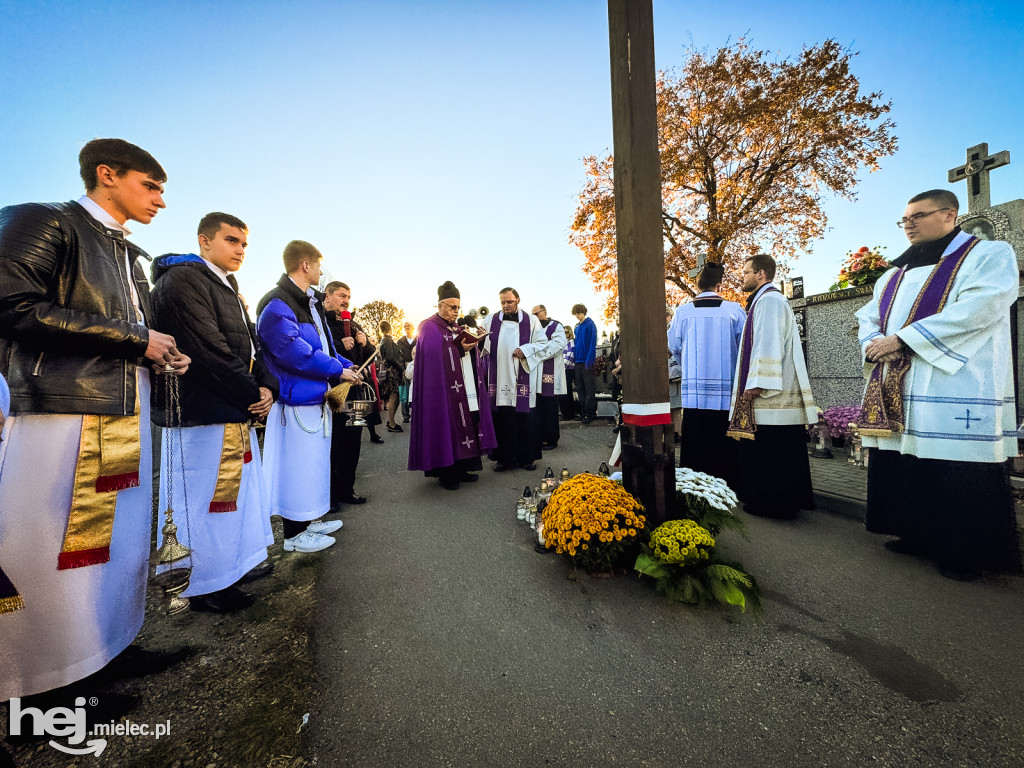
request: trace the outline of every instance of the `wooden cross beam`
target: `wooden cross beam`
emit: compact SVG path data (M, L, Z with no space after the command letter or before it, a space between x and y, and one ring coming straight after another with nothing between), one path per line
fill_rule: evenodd
M988 155L988 143L983 143L967 149L967 162L962 166L948 171L948 182L953 183L963 180L968 181L968 213L991 207L989 171L1010 164L1010 156L1008 151L1002 151L992 155Z

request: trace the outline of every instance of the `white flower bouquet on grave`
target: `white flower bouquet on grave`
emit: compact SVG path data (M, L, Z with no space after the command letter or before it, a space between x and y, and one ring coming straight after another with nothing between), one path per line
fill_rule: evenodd
M723 479L684 467L675 468L676 497L682 516L696 521L699 525L709 530L712 536L717 536L722 529L734 530L747 538L742 520L733 514L732 509L739 503L736 495Z

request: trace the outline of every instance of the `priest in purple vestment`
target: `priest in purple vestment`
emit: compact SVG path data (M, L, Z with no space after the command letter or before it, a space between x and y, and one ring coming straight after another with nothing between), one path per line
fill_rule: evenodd
M452 282L448 281L438 288L438 313L420 323L418 328L412 394L412 408L417 417L411 422L408 470L423 470L426 476L437 478L441 486L448 490L457 490L462 482L475 482L479 477L472 473L482 469L481 455L494 449L496 444L489 407L480 407L481 396L487 406L477 343L460 341L461 328L457 324L460 306L460 293Z

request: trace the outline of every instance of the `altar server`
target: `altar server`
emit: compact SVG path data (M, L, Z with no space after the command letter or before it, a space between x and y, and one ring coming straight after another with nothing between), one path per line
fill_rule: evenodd
M564 352L567 342L564 324L547 316L546 306L537 304L530 312L535 316L543 329L548 343L540 353L542 361L540 388L537 401L537 408L541 426L542 449L547 450L555 448L560 438L559 415L560 398L567 393L565 370Z
M543 356L549 341L537 318L519 309L519 293L512 287L502 289L499 295L502 311L493 315L489 327L489 333L484 342L488 368L488 391L498 446L492 454L496 462L493 469L498 472L517 467L532 471L536 468L534 462L541 457L540 421L536 409L536 399L540 381Z
M682 305L676 310L668 330L668 346L680 369L680 398L683 411L680 447L680 465L724 479L732 485L735 481L736 443L727 437L733 378L746 315L738 303L726 300L717 293L724 275L722 264L707 262L696 279L700 292L693 301Z
M742 272L742 289L750 294L732 394L729 434L739 439L737 493L748 513L765 517L794 518L799 509L813 509L813 498L806 444L808 424L816 421L817 416L794 315L782 292L772 285L777 265L771 255L759 254L745 260Z
M170 470L161 472L158 543L162 533L170 483L179 541L193 551L191 582L181 596L189 597L192 609L223 613L249 606L255 598L234 585L267 558L267 545L273 543L259 448L251 421L264 421L279 387L264 365L253 326L238 296L235 273L241 268L248 243L248 229L244 222L228 213L214 212L203 217L198 226L199 254L166 254L153 262L153 325L174 336L193 361L187 374L180 380L180 412L167 413L161 386L155 388L153 420L164 427L181 426L165 433L164 447L170 449ZM270 572L269 562L261 566L261 572Z
M355 382L359 380L352 363L337 353L328 330L322 302L324 296L313 288L320 282L323 255L309 242L294 240L286 246L283 255L286 274L281 277L276 287L259 301L257 333L262 344L268 369L279 381L280 397L273 405L268 418L264 444L264 465L271 514L283 517L284 551L317 552L336 542L329 534L341 527L341 521L319 520L330 508L330 459L332 415L324 400L332 378Z
M145 254L126 239L128 220L148 224L163 207L164 168L146 151L121 139L96 139L85 144L78 158L87 193L75 202L15 205L0 210L0 358L12 395L0 450L0 559L7 578L20 594L24 608L0 616L0 701L64 687L97 671L130 646L143 624L151 530L150 370L141 360L184 374L189 362L169 335L146 328L150 313L148 283L138 259ZM134 669L157 669L183 656L140 653L135 653Z
M979 240L957 227L958 199L947 190L933 190L911 197L900 222L911 245L876 283L871 301L857 312L867 380L861 426L864 446L872 448L868 471L867 530L901 537L885 544L892 551L935 558L944 576L964 580L975 579L983 569L1019 569L1020 563L1013 503L1004 460L1018 454L1009 311L1018 297L1019 275L1018 262L1009 243Z
M478 475L472 474L482 469L481 455L495 448L496 444L477 341L459 338L463 330L457 323L460 305L460 293L452 282L446 281L438 290L437 313L420 324L416 338L412 393L415 418L411 423L408 469L424 471L427 477L436 477L440 485L448 490L457 490L461 483L478 481Z

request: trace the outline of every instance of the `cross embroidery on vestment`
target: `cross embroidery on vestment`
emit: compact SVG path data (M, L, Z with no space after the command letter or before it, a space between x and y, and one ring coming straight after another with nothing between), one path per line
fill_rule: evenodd
M459 381L455 381L451 386L451 388L456 390L457 394L461 393L461 389L463 386Z
M511 386L506 384L502 386L501 390L502 394L507 396L507 395L511 394L512 390Z
M519 385L519 395L525 397L529 395L530 389L528 385Z
M462 443L468 449L471 447L474 442L471 438L467 437Z
M966 417L955 417L955 420L961 420L965 421L965 429L968 430L970 429L970 422L975 420L980 421L981 419L976 417L972 418L970 415L970 410L966 409Z

